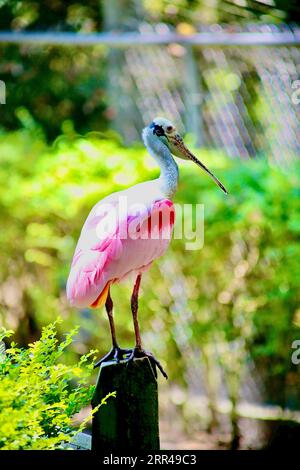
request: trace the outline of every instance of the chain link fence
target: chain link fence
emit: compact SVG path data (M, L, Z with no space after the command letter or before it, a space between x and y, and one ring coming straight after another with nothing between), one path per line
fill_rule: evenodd
M0 33L0 41L4 45L10 42L18 44L24 54L30 57L31 53L44 55L63 46L71 46L71 51L80 46L77 63L67 65L65 79L70 78L70 87L85 87L73 79L80 72L86 82L88 74L93 74L91 85L92 90L82 110L84 115L97 106L97 79L99 92L103 96L103 81L105 81L108 125L121 134L127 144L140 139L141 129L157 115L163 115L174 121L181 132L193 133L198 145L218 149L230 157L250 158L263 155L276 164L284 165L298 157L300 150L300 31L298 26L251 25L241 28L216 25L204 27L193 34L177 34L166 24L151 25L147 23L140 23L138 30L129 32L117 32L111 31L87 35L74 33ZM72 107L74 103L68 102L66 106Z
M118 129L128 142L139 138L142 127L156 115L164 115L175 121L182 131L192 132L196 135L198 144L220 149L231 157L249 158L264 155L276 164L285 164L298 157L300 150L300 100L298 96L300 69L300 47L296 45L266 46L262 45L254 46L187 46L176 43L165 45L148 45L129 47L124 50L113 51L112 55L118 54L118 60L112 68L110 93L112 105L118 118ZM263 32L267 27L259 29Z

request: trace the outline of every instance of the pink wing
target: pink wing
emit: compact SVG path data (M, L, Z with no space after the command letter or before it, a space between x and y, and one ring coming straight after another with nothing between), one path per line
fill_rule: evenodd
M141 272L147 269L155 259L162 255L169 244L171 239L175 216L173 203L167 199L155 201L149 210L145 207L139 214L119 214L119 200L115 199L110 203L109 207L101 201L91 211L83 227L75 252L67 284L67 296L71 304L80 307L97 306L102 295L106 301L107 288L111 283L119 281L133 272Z

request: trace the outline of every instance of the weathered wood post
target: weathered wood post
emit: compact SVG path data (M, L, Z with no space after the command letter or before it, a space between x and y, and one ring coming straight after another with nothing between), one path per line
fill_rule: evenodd
M125 57L126 53L123 48L110 48L108 53L106 87L109 105L112 116L110 126L122 136L126 145L139 137L133 124L138 118L136 111L135 100L133 84L128 74ZM137 26L141 7L137 7L136 2L132 0L106 0L102 2L105 32L119 32L131 30L135 30Z
M193 133L196 138L196 145L200 147L205 144L205 136L202 117L203 93L201 89L201 77L198 72L196 60L192 44L187 46L186 45L185 64L185 83L186 83L184 100L185 104L185 120L186 128L189 132Z
M93 409L110 392L116 391L116 398L112 398L106 406L102 406L93 418L92 429L92 450L102 454L107 454L111 452L142 452L158 450L160 446L159 441L158 408L158 391L155 366L151 364L148 357L135 359L129 363L125 361L103 363L100 368L95 391L92 401Z
M0 80L0 104L6 104L6 86L4 81Z

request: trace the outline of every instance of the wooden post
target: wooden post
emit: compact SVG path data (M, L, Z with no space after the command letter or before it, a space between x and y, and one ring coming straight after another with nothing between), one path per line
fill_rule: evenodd
M107 70L106 86L108 98L108 102L112 113L110 126L119 134L123 137L124 142L128 144L139 136L136 132L134 123L137 119L136 110L134 103L135 98L131 80L129 76L126 64L124 48L109 48L106 71ZM105 0L103 3L104 25L106 32L113 32L118 33L131 29L135 29L135 25L137 21L135 5L132 0Z
M6 104L6 86L4 81L0 80L0 104Z
M94 415L92 426L92 450L102 454L113 452L131 451L140 452L159 450L158 397L156 374L148 358L135 359L129 363L124 361L103 363L100 369L94 395L92 401L93 409L110 392L116 391L116 398L113 398Z
M185 120L186 130L194 134L196 138L196 145L200 147L205 144L205 137L201 111L203 95L201 88L201 77L198 72L196 61L192 45L186 46L185 65L186 76L185 77Z

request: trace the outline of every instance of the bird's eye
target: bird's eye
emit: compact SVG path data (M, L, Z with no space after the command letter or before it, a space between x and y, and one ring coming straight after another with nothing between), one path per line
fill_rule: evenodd
M162 126L156 125L155 124L153 131L153 133L157 135L158 136L164 136L165 134L163 129Z
M173 127L172 126L168 126L166 129L169 134L173 129Z

